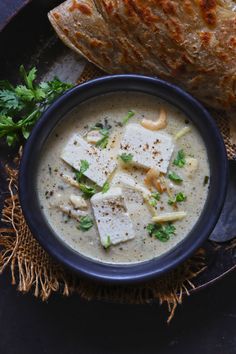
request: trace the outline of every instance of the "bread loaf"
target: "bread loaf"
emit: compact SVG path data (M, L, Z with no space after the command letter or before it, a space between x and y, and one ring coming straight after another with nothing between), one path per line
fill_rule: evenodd
M68 46L108 73L135 73L155 76L172 82L180 86L210 106L226 110L236 108L236 1L230 0L67 0L49 13L49 19L60 38Z

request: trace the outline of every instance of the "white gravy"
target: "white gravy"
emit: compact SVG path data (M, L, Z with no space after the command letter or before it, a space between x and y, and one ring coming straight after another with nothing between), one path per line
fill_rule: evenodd
M48 222L59 238L74 250L87 257L107 263L135 263L150 260L163 254L175 246L186 237L198 219L203 209L208 193L208 184L204 185L204 178L209 175L209 168L206 150L202 139L196 128L188 120L186 116L174 107L163 101L152 96L139 93L132 93L122 92L101 96L79 105L73 112L69 113L51 134L45 146L39 166L37 185L40 203ZM171 236L169 242L162 242L155 238L148 235L146 228L151 221L151 215L149 209L138 192L127 189L125 193L125 199L135 230L136 235L133 240L113 246L106 250L102 247L95 221L93 226L87 233L77 229L78 223L74 218L69 218L56 208L51 207L58 193L63 196L63 202L68 203L71 194L81 194L78 189L65 183L61 177L61 173L74 176L72 168L60 159L60 155L69 138L76 132L82 135L94 124L106 120L112 127L108 147L111 155L116 156L124 128L119 124L131 109L135 112L135 116L131 118L129 122L139 122L143 117L156 120L161 106L168 111L168 125L164 132L174 135L187 124L192 130L177 141L170 165L169 170L174 171L184 179L181 185L169 182L174 194L184 191L188 200L179 204L178 210L183 210L187 212L187 216L182 220L173 223L176 228L176 234ZM185 169L172 164L180 148L184 150L187 156L193 156L198 160L199 166L194 176L190 178L185 175ZM157 205L157 213L173 212L173 207L168 204L168 195L164 193ZM138 182L143 184L146 171L135 168L127 170ZM91 206L86 213L93 217Z

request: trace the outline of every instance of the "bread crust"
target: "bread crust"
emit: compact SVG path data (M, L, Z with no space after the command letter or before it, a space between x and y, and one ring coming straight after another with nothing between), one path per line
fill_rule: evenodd
M210 106L220 109L236 109L236 1L227 0L90 0L67 0L49 13L49 19L55 30L65 44L108 73L137 73L159 77L179 85Z

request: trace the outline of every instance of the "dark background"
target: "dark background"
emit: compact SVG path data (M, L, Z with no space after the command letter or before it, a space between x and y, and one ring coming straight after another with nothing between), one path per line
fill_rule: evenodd
M46 304L36 299L30 294L22 295L9 283L9 278L5 275L0 277L0 354L7 354L122 354L236 354L236 299L235 272L214 285L185 299L183 304L178 307L175 317L168 326L165 322L167 314L165 306L153 305L120 305L104 303L81 301L79 297L75 295L68 298L53 296Z
M161 307L157 304L151 305L122 305L83 301L76 295L67 298L57 295L52 296L47 303L43 303L31 294L22 295L10 282L10 274L4 273L0 278L0 354L100 354L114 354L118 353L127 354L150 354L154 353L167 354L236 354L236 292L235 271L210 287L184 298L184 303L178 307L175 317L169 325L165 324L168 315L166 305ZM0 30L9 21L14 13L29 0L0 0ZM35 0L38 6L45 6L46 0ZM0 59L3 58L4 48L0 47ZM29 25L29 31L33 30Z

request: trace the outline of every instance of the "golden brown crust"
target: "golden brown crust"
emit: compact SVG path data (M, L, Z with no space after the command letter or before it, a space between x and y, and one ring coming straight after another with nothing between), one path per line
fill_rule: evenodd
M216 0L199 0L199 3L201 10L203 18L207 25L212 26L216 25L217 16L216 13L217 7Z
M231 0L94 0L68 0L49 13L49 18L60 38L70 47L107 72L112 73L123 73L132 72L160 77L178 84L206 103L217 108L236 108L236 2Z

